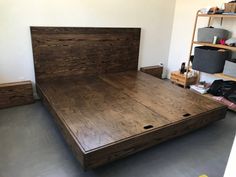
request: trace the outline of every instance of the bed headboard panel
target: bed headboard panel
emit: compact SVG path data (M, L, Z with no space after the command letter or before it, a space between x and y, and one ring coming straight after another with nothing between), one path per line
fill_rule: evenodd
M96 75L104 73L109 73L120 72L130 70L137 70L139 53L140 36L141 28L88 28L66 27L31 27L31 34L35 68L36 82L40 82L46 80L60 77L75 76L85 76Z

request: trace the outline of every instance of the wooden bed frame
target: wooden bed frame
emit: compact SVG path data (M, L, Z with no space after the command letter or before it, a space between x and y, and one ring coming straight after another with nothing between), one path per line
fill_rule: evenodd
M187 133L200 128L225 117L227 108L221 104L191 92L172 85L147 74L137 71L139 50L140 32L140 28L80 28L58 27L31 27L32 40L34 59L37 91L43 102L53 116L66 140L84 169L94 168L117 159L119 159L167 140Z

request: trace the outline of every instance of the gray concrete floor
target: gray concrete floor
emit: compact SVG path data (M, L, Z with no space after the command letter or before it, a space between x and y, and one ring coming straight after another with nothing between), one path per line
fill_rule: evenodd
M236 130L236 113L228 112L226 119L215 123L205 128L199 130L187 135L169 141L121 160L112 163L88 172L83 172L80 165L74 157L49 114L39 101L35 104L0 110L0 177L197 177L202 174L206 174L210 177L222 177L227 163Z

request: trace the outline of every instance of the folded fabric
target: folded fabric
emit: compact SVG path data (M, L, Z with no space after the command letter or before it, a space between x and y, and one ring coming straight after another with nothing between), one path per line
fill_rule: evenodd
M228 106L229 109L236 111L236 104L235 104L232 102L223 97L219 97L215 96L212 98L215 99L215 100L220 102L227 106Z

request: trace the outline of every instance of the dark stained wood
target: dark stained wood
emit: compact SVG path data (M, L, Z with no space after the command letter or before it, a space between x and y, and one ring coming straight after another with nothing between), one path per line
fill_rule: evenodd
M0 84L0 108L5 108L22 105L29 104L33 103L34 101L33 94L32 85L31 81L24 81L22 82L17 82L4 84Z
M53 117L60 130L66 141L75 155L77 159L78 159L82 166L83 167L85 166L84 161L84 152L82 151L83 147L81 146L80 145L76 137L70 129L69 125L66 124L63 118L57 110L53 107L49 101L48 97L43 93L39 85L37 84L36 83L37 92L41 99L44 104Z
M55 110L59 111L65 122L70 128L77 138L85 152L101 147L131 136L148 131L143 128L148 125L152 125L156 127L165 125L170 122L168 121L157 113L148 109L143 105L137 102L105 82L98 78L87 78L89 79L60 80L40 85L41 91L46 95L48 95L48 100Z
M184 91L183 89L173 85L171 83L151 77L147 74L140 72L123 72L125 73L112 74L101 76L103 80L112 85L118 89L121 90L130 97L137 101L142 103L148 107L152 110L159 113L160 115L164 116L169 120L174 122L183 119L183 114L191 114L191 116L194 116L210 110L216 109L222 105L218 103L205 98L189 90Z
M214 121L224 118L226 113L227 108L221 104L177 87L142 72L137 72L140 34L140 29L133 28L94 28L40 27L31 27L37 90L45 105L52 114L67 142L71 147L77 158L85 169L93 168L121 158L167 140L184 134L202 127Z
M185 120L164 126L158 129L154 129L151 131L144 134L135 136L130 138L123 141L119 141L111 146L107 146L101 149L94 151L88 152L90 153L85 154L84 166L90 168L94 168L113 161L119 159L123 158L148 148L174 138L188 133L208 125L211 123L221 119L225 117L226 110L222 108L216 110L207 112Z
M149 74L156 77L160 79L162 79L163 70L163 66L155 65L157 66L152 66L139 68L141 69L139 70L145 73Z
M96 75L102 73L111 73L132 70L137 70L139 53L140 32L140 28L84 28L62 27L31 27L32 44L33 48L34 59L36 78L37 82L43 81L54 78L72 76L81 76Z
M38 85L41 95L50 111L52 112L56 121L59 125L67 141L71 146L76 156L85 169L93 168L134 153L177 136L179 136L204 126L214 121L224 118L226 111L226 107L218 103L182 89L168 84L161 80L141 72L137 72L133 71L106 75L95 77L62 79L41 83ZM181 103L184 99L187 103ZM150 126L149 130L144 128ZM168 94L169 96L164 99Z

